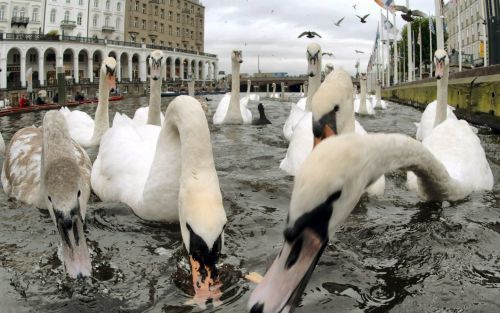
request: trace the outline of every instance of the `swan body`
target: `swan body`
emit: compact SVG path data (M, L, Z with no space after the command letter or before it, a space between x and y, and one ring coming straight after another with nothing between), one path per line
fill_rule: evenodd
M230 95L226 94L221 100L214 115L213 120L213 124L252 124L252 112L247 108L249 97L244 97L240 100L240 64L243 63L241 50L234 50L231 57L232 63L232 89Z
M251 294L248 307L251 312L272 313L291 312L300 299L315 266L329 241L357 204L366 187L374 178L379 177L388 172L402 168L413 168L419 177L419 194L424 200L433 201L464 199L470 193L470 189L464 188L449 176L443 165L419 142L407 136L398 134L372 134L364 135L348 134L327 138L318 145L304 163L295 179L284 236L283 246L262 281Z
M223 206L217 174L215 169L208 125L205 115L198 100L188 96L179 96L170 103L165 114L165 121L161 128L150 125L138 126L124 115L116 114L112 128L104 135L92 172L91 179L93 190L104 201L119 201L125 203L140 217L147 220L169 222L179 221L184 244L190 256L193 271L195 290L213 288L216 272L215 264L220 254L223 242L223 229L227 220ZM199 272L204 270L206 274L199 280Z
M3 155L5 151L5 142L3 137L1 133L0 134L0 155Z
M116 88L115 76L116 60L110 56L104 59L100 69L99 84L99 98L95 115L95 120L90 117L87 113L77 110L71 111L66 107L61 108L60 111L65 118L68 126L71 137L79 144L85 148L99 145L102 135L106 132L109 127L109 115L108 111L109 101L109 92Z
M417 124L416 139L422 141L429 136L432 131L433 131L436 113L437 99L427 105L423 113L422 114L420 122ZM447 106L447 114L446 112L447 119L457 120L456 116L453 112L454 108L448 105Z
M283 127L283 132L285 137L289 142L291 139L294 131L297 125L305 114L305 109L307 98L303 97L296 103L292 103L289 116L286 121Z
M148 61L150 70L150 90L149 107L142 107L136 110L133 119L139 125L149 124L154 125L161 126L164 120L164 116L161 112L161 87L166 69L166 60L163 52L159 50L154 50L151 54Z
M86 151L71 138L63 115L57 111L50 111L45 114L42 128L26 127L16 132L7 148L3 165L1 178L4 191L9 197L33 206L43 209L48 209L54 223L58 230L62 247L62 260L68 274L72 279L81 276L89 276L91 272L90 258L83 230L83 224L90 192L90 179L91 163Z
M428 113L434 111L434 124L428 135L424 136L425 132L420 134L424 137L422 142L444 166L450 176L464 186L474 191L487 190L493 190L493 175L480 140L470 125L465 120L457 120L453 113L450 114L449 106L447 104L447 84L449 72L449 60L446 51L439 49L435 52L436 71L438 94L438 98L433 108L429 109ZM410 188L415 188L415 177L409 172L407 181ZM425 130L430 124L428 120L431 118L427 116L421 120L427 123L419 130Z

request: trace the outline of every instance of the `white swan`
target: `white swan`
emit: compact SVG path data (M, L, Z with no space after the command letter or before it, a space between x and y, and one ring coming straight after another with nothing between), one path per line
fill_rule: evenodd
M276 92L276 83L273 82L272 85L272 91L271 98L275 99L279 98L279 96Z
M283 247L261 282L252 293L248 305L250 312L270 313L291 312L302 296L307 283L324 249L339 227L349 215L357 204L367 185L376 178L388 172L401 168L413 167L419 176L419 194L426 200L461 200L469 194L470 190L465 189L451 177L443 166L421 143L407 136L398 134L371 134L363 136L352 134L329 138L317 146L305 162L295 179L284 236Z
M387 109L387 104L385 100L381 99L381 82L377 80L376 87L375 104L374 109L383 109L383 110ZM372 104L373 102L374 101L372 97Z
M301 129L298 125L301 120L310 110L310 102L314 94L321 84L321 60L322 56L321 52L321 48L317 43L312 43L307 46L306 55L308 66L307 74L309 76L307 84L303 84L306 91L306 97L301 98L296 104L292 103L289 116L286 121L283 127L283 132L286 139L291 141L296 128ZM286 161L284 165L282 160L283 167L287 168ZM298 137L303 137L303 135L298 135Z
M248 97L249 101L260 101L260 96L255 93L251 93L251 80L247 80L247 90L246 97Z
M226 218L214 163L209 130L205 115L199 102L188 96L179 96L170 103L165 114L165 121L158 135L154 134L158 128L151 125L138 126L125 116L116 114L112 128L104 135L92 171L91 181L94 192L104 201L120 201L131 207L135 214L146 220L173 222L179 221L184 244L190 256L194 276L195 290L200 291L210 289L217 280L215 266L223 244L223 229L226 222ZM199 282L198 271L204 272L204 281ZM157 143L152 140L156 135Z
M354 100L354 106L355 112L361 115L374 115L375 113L374 108L373 110L372 98L367 96L366 92L367 88L367 79L366 74L362 73L360 77L360 93L359 97Z
M312 151L314 146L319 143L322 139L332 135L340 135L354 133L362 135L366 134L364 128L354 119L353 100L353 89L352 80L349 74L341 69L337 69L326 77L324 81L314 95L311 106L312 108L312 113L301 121L299 125L303 131L294 133L293 139L290 144L287 153L287 163L281 164L288 166L286 169L289 174L294 175L298 172L304 161ZM367 189L368 193L374 195L383 195L385 188L385 177L381 176L374 181Z
M150 91L149 106L137 109L132 120L140 125L148 124L161 126L164 120L164 116L161 112L161 88L163 76L166 71L166 60L162 51L156 50L151 53L149 60L150 74Z
M471 127L466 121L447 116L447 95L443 93L443 88L439 97L435 110L434 127L422 142L446 168L450 176L475 191L486 190L492 190L494 181L492 172L481 144L480 140ZM449 73L449 60L446 51L439 49L435 53L436 74L438 89L445 86L442 81L447 82ZM414 189L416 184L416 177L411 173L408 174L408 184L411 189Z
M3 137L1 133L0 134L0 155L3 155L5 151L5 142Z
M94 120L86 113L78 110L71 111L66 107L61 108L60 111L65 118L72 139L85 148L93 146L99 145L102 135L106 132L109 127L109 114L108 110L109 100L109 92L114 90L116 87L115 75L116 61L113 57L105 57L100 68L99 83L99 97Z
M91 275L91 263L83 229L83 225L90 192L90 178L91 162L84 149L71 139L65 120L61 113L57 111L50 111L45 114L42 128L26 127L16 132L7 148L3 165L1 180L5 193L10 197L36 207L48 209L60 236L63 262L69 277L87 276Z
M247 107L249 99L247 96L240 99L240 64L243 63L241 50L233 50L231 58L232 62L232 80L231 93L226 93L224 97L221 100L213 117L213 124L251 124L252 120L252 113Z

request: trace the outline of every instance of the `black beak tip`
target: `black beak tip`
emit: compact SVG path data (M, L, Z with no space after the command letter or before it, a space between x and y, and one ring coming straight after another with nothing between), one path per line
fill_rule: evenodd
M264 304L262 303L258 303L254 304L250 311L250 313L262 313L264 308Z

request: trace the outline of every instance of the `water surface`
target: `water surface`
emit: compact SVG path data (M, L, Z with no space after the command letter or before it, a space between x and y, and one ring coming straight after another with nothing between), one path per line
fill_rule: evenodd
M495 177L495 187L492 192L474 193L462 202L424 203L415 195L404 188L405 174L399 171L387 176L386 194L381 197L364 197L325 251L311 279L298 312L500 312L500 137L480 128L480 137ZM0 191L0 312L199 312L204 310L190 304L189 270L178 226L141 221L126 205L118 203L102 203L95 197L91 198L87 216L86 234L92 253L94 277L78 281L67 279L57 255L58 239L55 228L47 212L10 200ZM213 126L211 117L221 96L209 96L211 113L209 117L214 155L228 219L226 230L222 272L224 287L223 304L217 307L208 303L205 312L244 312L253 285L241 277L249 271L265 272L281 245L293 180L279 169L279 162L284 156L288 144L282 135L282 127L290 109L290 103L263 101L269 119L274 124L266 126ZM420 119L421 112L415 109L394 104L374 117L357 118L369 132L397 132L414 136L415 130L413 123ZM16 116L0 117L0 126L6 142L21 126L40 125L44 112L34 112ZM118 110L132 116L138 106L148 104L148 98L134 98L110 104L110 117ZM95 104L78 107L94 116ZM89 154L94 160L98 149L88 149ZM258 112L255 104L250 105L255 116Z

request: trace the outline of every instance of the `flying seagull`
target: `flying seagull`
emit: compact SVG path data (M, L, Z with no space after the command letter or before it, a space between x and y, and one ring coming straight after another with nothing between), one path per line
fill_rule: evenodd
M356 50L354 51L359 54L366 53L364 51Z
M323 51L322 56L327 55L331 57L333 57L333 53L329 52L324 52Z
M360 20L361 23L366 23L366 18L371 14L366 14L365 16L361 17L358 15L356 15Z
M394 5L393 8L397 11L403 12L405 14L401 14L402 19L408 22L413 22L414 20L413 16L426 17L428 16L423 12L418 10L413 10L409 9L405 6L401 5Z
M357 4L355 4L351 7L355 8L353 9L356 10Z
M343 17L335 23L334 24L335 26L339 27L341 23L344 19L346 17Z
M306 36L308 38L313 38L317 36L317 37L322 38L319 34L313 31L304 31L303 33L298 36L298 38L300 38L304 36Z

